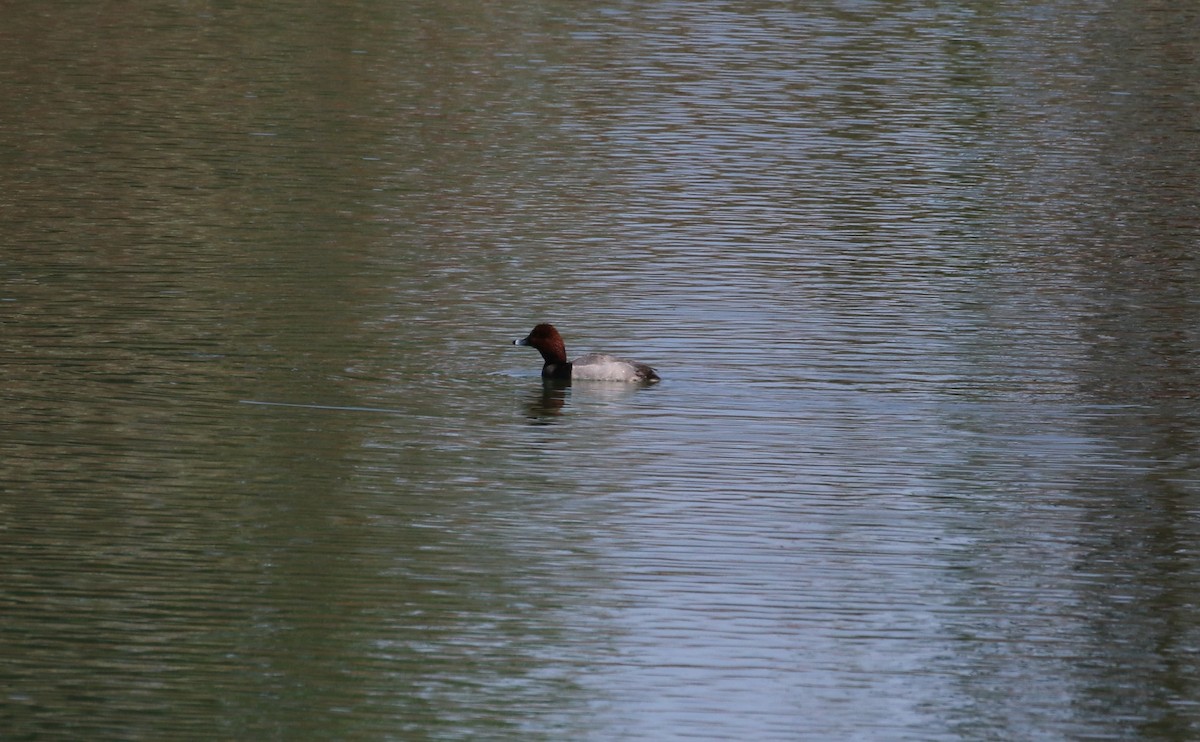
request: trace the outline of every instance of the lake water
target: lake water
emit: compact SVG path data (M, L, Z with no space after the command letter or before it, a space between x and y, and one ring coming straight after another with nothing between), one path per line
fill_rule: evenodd
M0 651L0 738L30 739L649 740L1196 740L1200 734L1200 25L1189 4L1082 0L1004 3L636 1L148 3L9 3L0 34ZM510 344L542 320L560 327L570 352L613 351L657 366L661 384L542 386L536 352Z

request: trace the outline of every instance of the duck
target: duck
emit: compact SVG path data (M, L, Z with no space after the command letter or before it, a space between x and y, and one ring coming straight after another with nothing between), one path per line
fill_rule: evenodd
M543 323L535 326L526 338L512 341L514 345L529 346L538 350L544 361L542 377L548 380L587 380L644 383L658 382L660 378L656 370L648 365L611 355L594 353L581 356L568 362L564 341L558 331L552 324Z

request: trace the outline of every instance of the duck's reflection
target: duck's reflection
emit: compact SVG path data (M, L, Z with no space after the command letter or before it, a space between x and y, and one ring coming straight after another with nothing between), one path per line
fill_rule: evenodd
M540 388L526 403L526 415L533 424L545 424L553 422L564 414L564 409L569 398L577 404L604 404L631 397L643 385L619 384L608 382L597 382L544 379Z
M549 424L562 415L563 410L571 384L570 380L559 380L547 379L542 382L541 387L526 403L526 415L532 424Z

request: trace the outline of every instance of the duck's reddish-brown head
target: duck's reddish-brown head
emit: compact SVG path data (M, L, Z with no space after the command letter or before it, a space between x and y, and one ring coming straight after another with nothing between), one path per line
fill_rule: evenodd
M567 359L564 342L554 326L546 323L536 325L528 336L523 339L514 341L514 345L523 345L530 346L538 350L542 356L546 364L552 364L565 363Z

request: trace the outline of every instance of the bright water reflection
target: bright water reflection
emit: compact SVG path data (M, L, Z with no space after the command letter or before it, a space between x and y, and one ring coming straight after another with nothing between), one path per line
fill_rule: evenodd
M249 10L188 3L116 10L90 4L9 10L1 46L0 315L6 345L0 442L5 678L0 724L7 738L472 739L1195 739L1198 729L1198 351L1196 15L1176 7L1069 2L971 10L936 4L617 3L395 4L364 2L327 7L287 1ZM507 344L541 319L558 323L572 352L615 351L657 365L665 381L649 389L542 386L535 355Z

